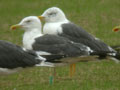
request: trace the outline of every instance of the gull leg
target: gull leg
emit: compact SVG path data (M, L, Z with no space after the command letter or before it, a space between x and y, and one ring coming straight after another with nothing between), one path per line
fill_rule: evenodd
M73 64L73 71L72 75L74 75L76 71L76 64Z
M50 68L50 72L49 83L51 86L53 84L53 80L54 76L53 75L52 68Z
M73 64L72 65L71 63L70 68L69 76L72 77L72 72L73 74L72 70Z

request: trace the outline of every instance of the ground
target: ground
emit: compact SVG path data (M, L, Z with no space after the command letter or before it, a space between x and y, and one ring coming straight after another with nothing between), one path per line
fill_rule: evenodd
M23 30L10 31L10 29L9 29L11 25L19 23L19 21L23 18L27 16L36 15L40 15L44 12L43 11L50 7L55 6L60 7L65 13L68 18L68 19L82 27L95 36L99 38L109 45L120 45L120 32L116 33L112 32L112 28L115 26L120 24L120 5L119 0L59 0L61 1L55 0L19 0L21 1L15 0L1 0L0 3L0 39L2 40L6 40L14 43L18 45L22 45L22 40ZM41 67L29 68L22 71L21 72L6 76L0 76L0 90L120 90L120 64L116 64L115 62L108 60L103 60L105 61L97 62L82 62L77 64L76 73L71 79L68 75L69 71L69 70L68 66L64 67L60 67L55 70L57 70L57 74L56 79L53 85L49 85L49 77L51 73L52 68Z

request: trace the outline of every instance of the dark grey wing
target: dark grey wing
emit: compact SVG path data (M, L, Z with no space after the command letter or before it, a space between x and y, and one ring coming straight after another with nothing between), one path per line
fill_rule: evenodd
M55 35L45 35L41 37L35 39L35 43L31 46L33 46L33 50L38 51L42 51L47 52L53 54L65 55L69 56L88 55L89 51L87 51L87 47L81 44L71 42L71 41L63 37L62 37Z
M0 40L0 68L7 68L11 69L19 67L24 67L22 68L27 67L34 66L36 64L40 63L40 60L35 59L36 57L36 55L32 54L27 53L29 52L22 51L24 50L20 47L13 44L12 43Z
M72 23L67 23L69 24L63 24L62 23L63 33L58 35L68 38L74 42L81 43L91 48L92 50L97 51L110 51L109 46L107 45L103 42L100 40L94 38L96 37L94 37L87 32L83 29L80 27L79 27Z

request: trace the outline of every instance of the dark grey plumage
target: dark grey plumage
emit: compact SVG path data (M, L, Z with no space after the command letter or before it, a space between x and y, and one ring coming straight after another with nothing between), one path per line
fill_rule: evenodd
M38 59L37 58L36 60L37 56L34 52L30 51L31 52L27 51L27 52L23 50L20 46L15 45L9 42L0 40L0 68L5 68L12 69L20 67L24 68L26 67L30 67L40 63L42 61Z
M72 56L70 57L74 56L89 55L90 50L87 49L89 48L84 45L79 43L74 43L66 38L55 35L46 35L48 34L44 35L35 39L35 43L31 46L33 46L33 50L38 51L44 51L52 54L56 54L68 56Z
M109 46L100 40L96 39L94 38L96 37L94 37L90 34L80 27L79 27L76 25L72 23L68 23L60 25L62 26L63 33L59 34L59 35L67 38L74 42L81 43L89 47L94 51L111 51L116 52L114 50L109 48Z

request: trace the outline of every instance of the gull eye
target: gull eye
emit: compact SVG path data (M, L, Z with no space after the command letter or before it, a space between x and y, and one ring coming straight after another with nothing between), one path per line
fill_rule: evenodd
M50 13L47 15L56 15L56 13L54 12Z
M27 20L26 23L30 23L31 21L32 20Z

